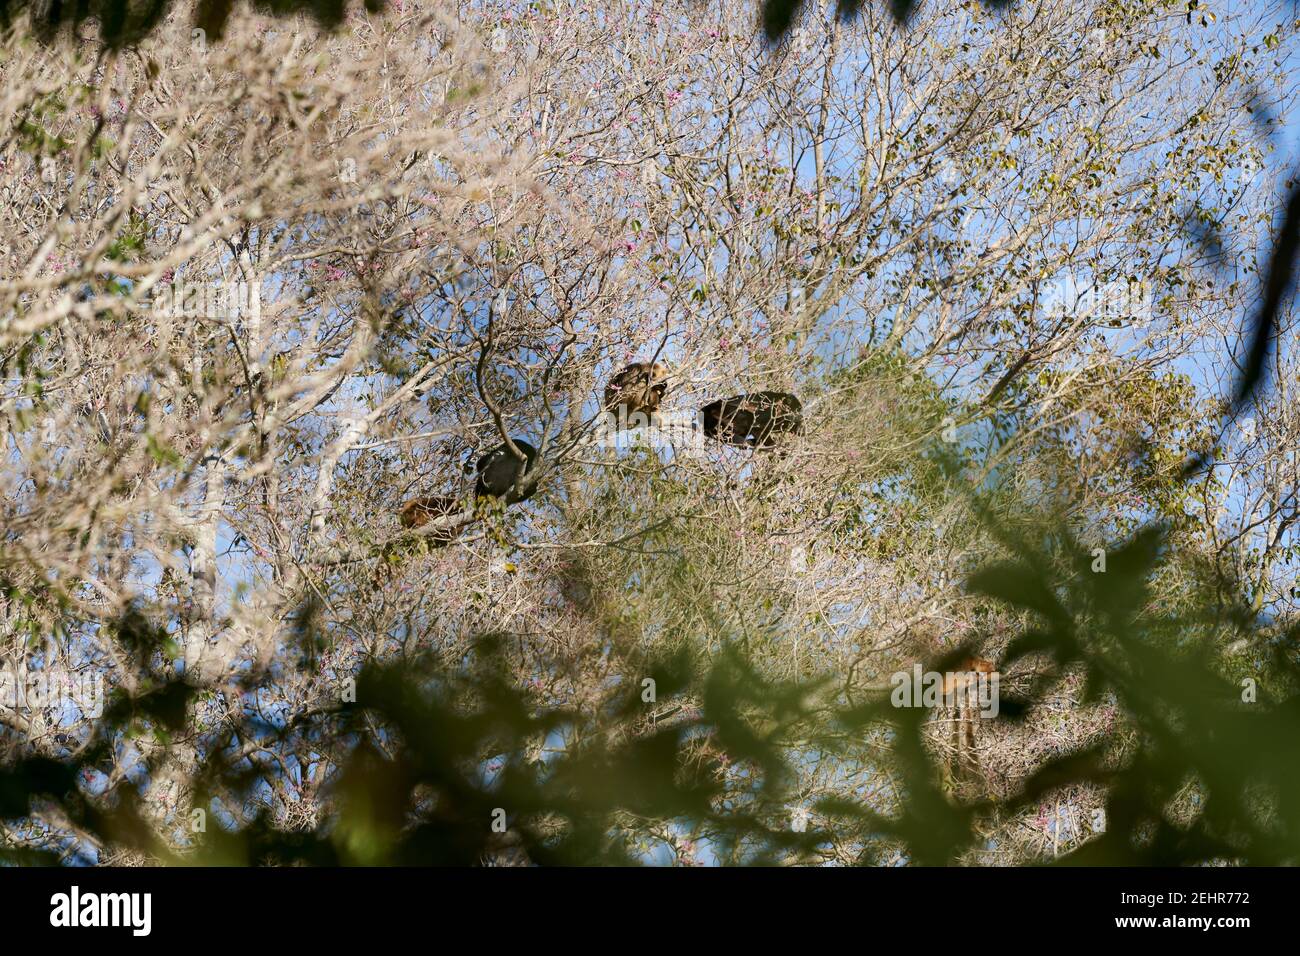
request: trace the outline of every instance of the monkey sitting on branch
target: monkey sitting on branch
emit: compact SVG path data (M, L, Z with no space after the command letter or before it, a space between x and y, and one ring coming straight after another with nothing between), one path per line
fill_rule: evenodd
M780 435L801 433L803 424L802 405L793 394L775 391L762 391L714 401L702 409L703 431L706 436L730 445L759 449L775 446Z
M604 391L604 410L615 412L616 428L627 427L630 422L633 427L643 422L632 422L632 417L637 414L643 418L646 425L650 424L666 393L668 385L669 367L662 363L637 362L629 365L611 378Z
M536 491L536 485L520 481L520 472L526 475L533 470L539 453L532 445L520 439L511 439L523 457L521 461L505 443L479 457L475 465L477 476L475 491L478 498L503 498L515 502L526 500ZM414 498L404 503L397 514L403 528L413 531L433 525L428 531L418 535L429 549L441 548L454 541L463 527L475 519L474 508L462 504L453 496L433 495ZM382 561L374 579L377 587L385 580L384 569L397 562L414 547L418 550L418 544L409 534L382 547ZM522 493L517 489L517 483L524 485Z
M450 518L461 512L462 508L453 496L438 496L419 497L406 502L399 511L399 519L402 526L409 529L417 529L439 519ZM434 530L426 537L430 547L442 547L454 540L459 528L451 524L447 524Z
M454 496L435 495L418 497L405 502L398 512L399 522L406 531L416 532L433 524L427 531L413 535L401 535L378 547L379 562L372 579L373 586L380 587L392 580L396 569L406 558L444 547L454 541L465 526L474 520L473 510L467 505L462 505Z
M512 438L513 445L524 455L523 461L513 453L508 444L502 444L479 458L474 466L478 476L475 491L477 498L507 498L507 503L520 502L529 499L536 491L536 483L529 484L525 478L534 470L539 453L530 443L517 438ZM515 487L518 481L523 487L522 493Z

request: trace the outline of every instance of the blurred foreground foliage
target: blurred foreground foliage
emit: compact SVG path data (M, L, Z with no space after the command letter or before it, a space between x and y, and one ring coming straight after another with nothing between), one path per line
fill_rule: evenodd
M172 0L145 0L139 3L128 0L76 0L66 3L59 0L0 0L0 27L8 27L25 15L33 32L43 39L50 39L66 28L78 28L90 22L96 26L101 40L112 49L136 44L157 29L174 5ZM348 11L347 0L253 0L251 6L258 11L282 17L305 13L311 15L323 28L332 29L342 23ZM192 22L195 28L204 30L208 39L220 39L236 5L231 0L198 0L193 6ZM384 9L383 0L365 0L363 8L372 13Z
M36 31L47 38L67 26L78 27L91 20L98 24L101 39L106 45L116 48L137 43L158 27L173 5L172 0L150 0L135 4L127 0L78 0L70 3L27 0L0 0L0 26L7 26L25 13ZM334 28L342 22L348 11L347 0L254 0L253 8L277 16L288 16L303 13L311 14L324 28ZM804 7L803 0L762 0L758 7L758 18L763 36L771 43L780 43L794 26ZM232 0L199 0L194 6L193 22L213 39L220 38L234 6ZM888 0L887 9L897 23L906 24L916 8L916 0ZM855 19L862 9L863 0L838 0L836 15L847 22ZM994 11L1008 6L1012 0L982 0L983 5ZM384 0L364 0L364 9L373 13L385 8Z
M133 788L118 788L112 800L95 796L81 781L106 762L118 734L179 731L192 688L180 683L149 686L111 702L91 739L71 761L29 758L0 771L0 817L14 827L30 814L64 819L81 840L129 848L168 864L623 864L649 861L644 846L629 845L628 830L704 835L717 862L740 864L818 862L818 848L832 842L866 865L896 853L915 864L949 864L974 848L981 823L1031 808L1054 790L1080 783L1105 791L1105 826L1058 864L1181 865L1203 863L1295 864L1300 858L1300 700L1295 631L1261 625L1246 608L1212 603L1195 567L1177 567L1189 582L1179 607L1151 606L1150 584L1182 562L1166 546L1166 528L1151 524L1107 553L1106 570L1096 573L1093 554L1061 527L1027 520L1022 527L992 529L1012 558L983 568L967 582L972 593L1023 612L1024 627L1008 648L1002 669L1035 655L1035 685L1015 699L1003 696L1000 720L1026 720L1044 689L1069 668L1083 669L1086 700L1112 699L1126 720L1102 741L1045 762L1009 796L956 798L926 740L926 708L894 708L887 699L850 702L831 682L773 683L760 676L734 647L706 662L686 652L645 666L658 703L643 702L641 682L612 688L596 707L558 710L507 679L502 636L483 635L472 655L451 665L426 656L362 668L353 701L273 727L252 717L225 723L205 741L193 806L212 808L207 828L182 852L162 844L139 813ZM240 809L255 806L262 767L248 757L251 745L291 733L337 750L343 770L329 785L326 812L312 825L290 831ZM855 755L868 738L894 787L888 798L821 800L803 833L790 825L800 755ZM144 662L167 638L139 613L119 623L120 638ZM59 854L0 851L10 863L58 863ZM1175 795L1195 788L1195 813L1172 811ZM307 612L300 635L304 653L320 642ZM931 670L950 669L965 647L928 663Z

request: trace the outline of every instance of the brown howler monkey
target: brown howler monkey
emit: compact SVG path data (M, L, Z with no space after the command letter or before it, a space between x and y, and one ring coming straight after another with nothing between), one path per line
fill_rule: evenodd
M667 379L670 373L669 367L662 363L637 362L629 365L611 378L604 391L604 409L616 411L620 425L626 422L635 414L640 413L649 421L665 396L668 386Z
M452 516L458 514L462 509L455 498L450 496L426 496L413 499L405 503L400 510L399 519L403 527L413 529L420 528L431 521ZM452 526L437 529L427 536L430 547L441 547L454 540L459 528Z
M996 680L999 676L997 666L992 662L979 657L967 656L958 661L943 678L941 705L935 719L948 721L950 730L951 764L944 767L944 772L950 786L965 779L974 779L978 776L979 762L976 746L976 728L979 722L979 716L971 710L980 677ZM956 703L951 712L948 707L950 701Z

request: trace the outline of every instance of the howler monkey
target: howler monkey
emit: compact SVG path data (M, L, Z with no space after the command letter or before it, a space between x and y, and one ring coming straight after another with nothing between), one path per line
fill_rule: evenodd
M510 493L519 474L520 462L506 444L502 444L479 458L475 466L477 474L476 493L477 497L503 497ZM525 441L514 437L513 444L525 455L524 474L530 473L536 464L537 450ZM522 501L532 496L536 489L535 485L517 500Z
M762 391L714 401L702 409L703 429L705 435L725 443L741 447L764 448L774 445L779 435L802 432L802 405L793 394L774 391Z
M431 521L452 516L458 514L462 509L455 498L450 496L427 496L413 499L404 504L399 513L399 518L403 527L415 529L423 526ZM426 537L431 547L441 547L452 541L460 529L452 526L436 530Z
M604 409L616 411L620 424L629 420L633 414L641 413L649 419L658 408L667 391L670 369L663 363L636 362L629 365L611 378L604 391ZM622 413L618 414L619 406L623 407Z

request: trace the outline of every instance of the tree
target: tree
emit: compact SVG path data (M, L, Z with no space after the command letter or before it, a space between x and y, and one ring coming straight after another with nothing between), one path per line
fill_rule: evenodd
M1164 5L1010 10L996 21L973 3L916 12L906 33L869 7L851 30L826 11L808 10L784 48L768 53L740 24L748 7L615 5L601 18L578 3L345 18L338 32L235 13L220 44L174 15L135 48L107 52L89 38L5 39L5 227L16 239L0 289L6 392L5 538L0 546L11 654L43 672L99 675L111 691L103 712L14 709L0 807L8 850L119 859L429 861L1007 861L1078 852L1127 860L1125 838L1157 820L1159 858L1293 859L1291 818L1222 799L1223 756L1244 740L1275 748L1288 725L1289 663L1262 657L1287 622L1235 619L1241 598L1277 609L1291 572L1287 430L1271 426L1244 498L1215 480L1187 485L1183 462L1213 439L1218 408L1188 366L1208 334L1231 326L1253 290L1211 276L1209 253L1186 236L1188 217L1254 244L1274 197L1242 170L1265 159L1240 91L1285 74L1255 16L1209 28ZM942 672L971 652L999 661L1007 691L1001 722L981 722L976 766L945 775L947 735L926 709L892 707L889 679L919 663ZM771 389L803 398L805 431L767 452L722 446L690 427L708 400ZM600 408L605 382L631 360L670 365L663 427L610 430ZM474 462L519 438L537 448L540 462L505 497L473 500ZM1209 695L1232 745L1178 746L1169 729ZM404 502L451 495L461 508L413 529L398 522ZM1228 676L1265 683L1259 709L1221 715ZM1185 677L1167 713L1144 698L1161 667ZM1172 653L1189 633L1205 644L1204 674ZM1214 511L1239 522L1235 557ZM1166 820L1140 783L1179 804ZM1256 517L1268 532L1261 551L1248 547Z

